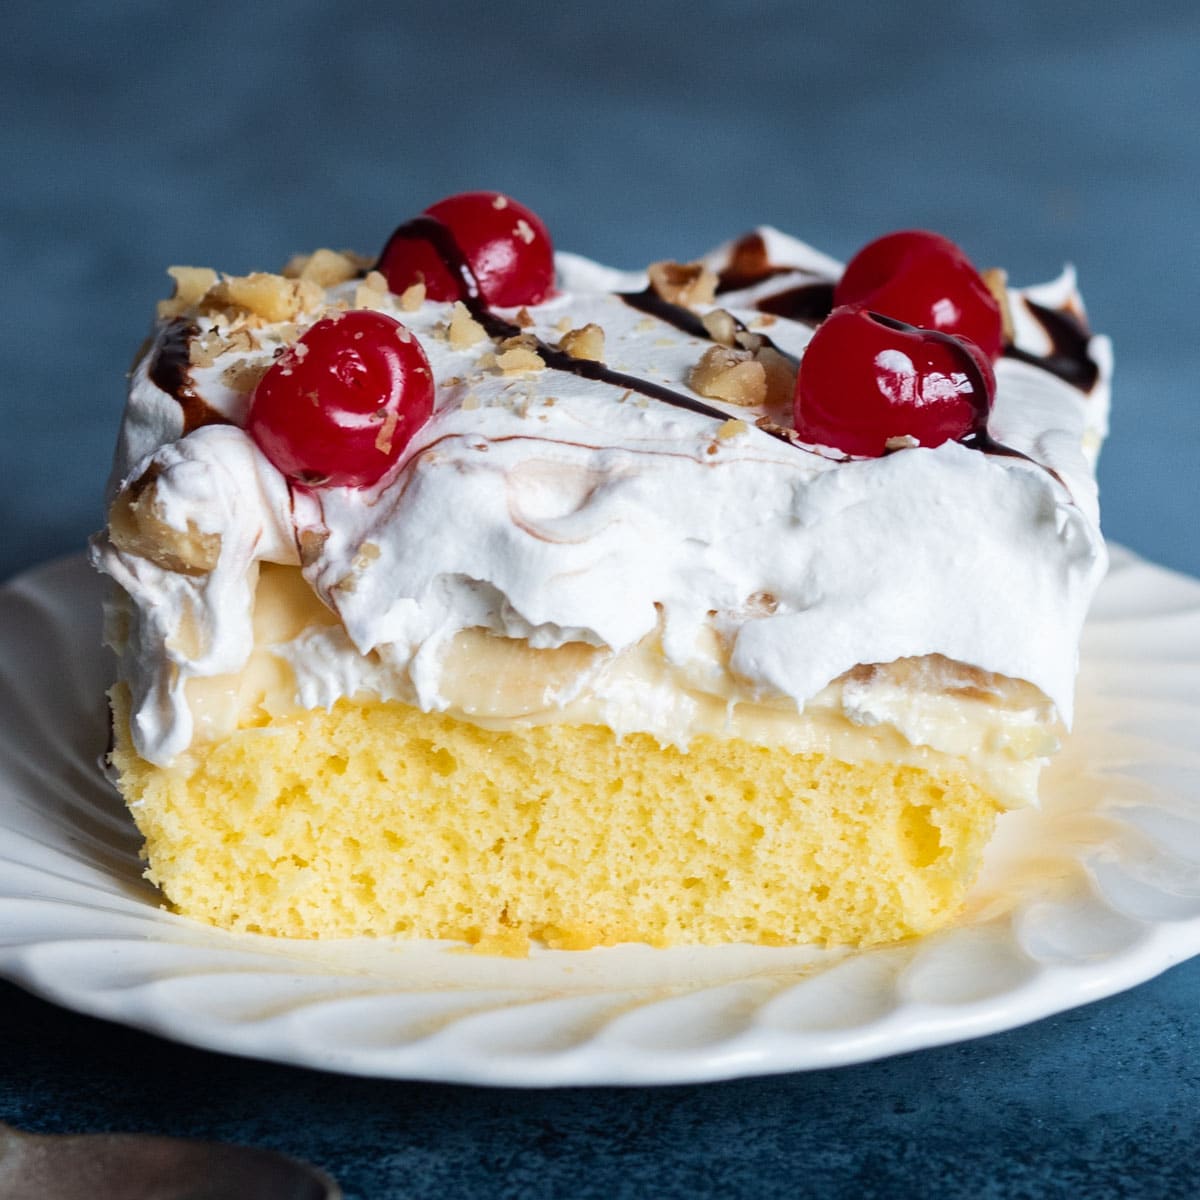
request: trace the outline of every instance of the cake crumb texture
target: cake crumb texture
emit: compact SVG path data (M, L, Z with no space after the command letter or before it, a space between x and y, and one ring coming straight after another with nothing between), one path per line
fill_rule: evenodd
M238 730L224 742L193 749L165 770L142 761L130 747L127 699L119 688L113 692L116 742L112 760L145 842L149 877L180 913L228 929L304 938L368 935L460 939L492 953L522 953L533 939L555 948L580 949L629 941L652 943L872 944L927 932L953 918L976 872L999 806L952 759L932 757L928 767L857 763L701 735L684 753L641 733L620 739L604 726L544 725L498 732L395 702L351 701Z

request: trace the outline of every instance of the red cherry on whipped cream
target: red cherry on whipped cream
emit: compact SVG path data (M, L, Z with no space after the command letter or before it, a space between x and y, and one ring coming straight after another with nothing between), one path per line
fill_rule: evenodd
M309 486L365 487L379 480L397 461L413 434L431 417L434 398L433 374L419 342L403 325L381 312L357 310L318 321L269 368L251 396L246 428L265 455L289 480Z
M849 262L834 291L834 306L855 304L913 325L971 339L994 361L1003 348L1003 326L999 304L974 266L956 244L939 234L912 229L891 233L866 244Z
M552 292L554 278L553 245L544 224L530 209L499 192L479 191L451 195L426 209L424 215L399 227L386 245L377 265L392 292L402 292L415 283L424 282L428 299L443 301L466 299L465 285L458 264L465 264L477 284L481 299L491 306L508 307L540 303Z
M852 455L876 457L885 454L892 439L912 439L926 447L985 433L995 387L995 377L988 357L970 340L912 326L857 306L845 306L835 309L818 328L804 352L798 372L794 404L795 428L804 441L838 449Z

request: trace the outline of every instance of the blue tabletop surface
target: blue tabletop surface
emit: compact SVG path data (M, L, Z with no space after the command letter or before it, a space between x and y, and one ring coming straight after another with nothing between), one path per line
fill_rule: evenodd
M316 244L376 249L395 224L444 194L473 187L508 189L542 215L559 245L625 266L693 255L757 222L773 223L842 258L878 232L911 225L940 229L1020 284L1051 277L1066 259L1076 264L1094 327L1114 336L1117 360L1113 433L1100 465L1105 532L1154 560L1200 575L1200 9L1193 3L767 3L519 4L126 3L6 5L0 49L0 268L0 580L53 555L76 552L96 524L128 366L171 262L265 270ZM0 984L0 1118L37 1130L148 1129L280 1147L331 1169L351 1197L459 1195L1190 1196L1200 1191L1193 1150L1200 1132L1200 962L1192 961L1129 993L995 1038L841 1070L693 1087L513 1092L357 1080L224 1058L75 1016Z

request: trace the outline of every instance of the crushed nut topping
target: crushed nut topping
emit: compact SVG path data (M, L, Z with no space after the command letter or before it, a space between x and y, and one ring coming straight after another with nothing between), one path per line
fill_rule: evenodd
M298 541L300 562L302 567L308 567L314 564L319 558L330 535L327 530L320 530L306 529L300 531Z
M667 261L653 263L647 270L651 287L659 297L671 303L689 307L709 304L713 302L718 281L718 276L703 264L698 262L683 264Z
M756 360L751 351L715 345L707 349L689 375L688 383L699 395L746 407L759 407L765 404L767 396L767 382L765 367Z
M731 347L736 346L737 323L734 317L725 309L713 309L702 316L701 320L706 330L713 341L722 346Z
M504 374L520 374L542 370L545 364L538 352L536 338L528 334L523 334L503 340L500 344L500 353L496 355L495 362Z
M226 276L213 286L205 297L205 307L242 309L269 322L292 320L301 314L313 310L325 300L324 289L314 281L307 279L288 279L283 276L259 272L244 276Z
M243 394L248 394L254 390L270 366L270 361L261 359L255 360L239 359L223 370L221 377L222 384L234 391Z
M166 571L189 575L208 574L217 564L221 548L221 534L201 531L191 519L183 531L166 524L157 501L157 481L162 469L153 463L142 476L132 481L115 497L109 512L109 538L116 549L123 553L146 559Z
M759 591L749 595L745 600L744 609L749 613L755 613L772 614L776 612L779 606L779 600L773 593L765 591Z
M1005 342L1011 344L1014 339L1014 328L1007 285L1007 272L1000 268L990 268L982 272L982 278L986 286L999 305L1002 322L1002 333Z
M321 248L306 256L299 255L292 258L283 269L282 275L288 278L310 280L325 289L352 279L360 270L361 260L347 252L339 252L326 248Z
M402 311L411 312L418 311L425 301L426 297L426 285L422 280L411 285L400 295L399 304Z
M352 564L357 570L363 570L372 562L380 558L381 552L378 544L370 541L366 541L361 544Z
M157 315L159 319L170 319L181 315L198 305L217 281L217 272L209 268L203 268L183 266L173 266L168 268L167 274L174 280L174 290L171 298L160 301L157 307Z
M766 405L771 408L785 407L790 411L794 400L796 380L796 367L791 361L773 347L765 346L755 352L755 360L762 365L766 374Z
M716 437L720 440L726 440L744 435L750 428L746 421L732 417L717 428Z
M487 337L485 329L472 315L464 303L457 301L453 305L452 313L447 332L451 347L458 350L467 349Z
M386 280L382 274L377 271L370 271L356 289L354 301L354 308L359 309L384 310L389 306L389 291Z
M400 418L399 412L394 409L389 409L377 435L374 444L375 449L385 455L390 454L396 429Z
M605 334L603 328L595 323L589 323L581 327L565 331L559 343L559 349L575 359L604 362Z
M769 434L795 445L804 445L795 429L780 425L767 416L761 416L755 422L756 426Z
M212 366L220 356L230 352L250 353L258 349L260 344L252 331L246 327L235 326L225 330L214 328L194 336L188 345L189 365L201 368Z

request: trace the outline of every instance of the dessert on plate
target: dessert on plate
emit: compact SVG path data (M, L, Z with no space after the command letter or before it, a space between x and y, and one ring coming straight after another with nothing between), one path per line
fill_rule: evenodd
M489 949L729 942L871 944L929 931L954 918L1000 813L1036 801L1038 774L1070 723L1080 627L1105 564L1092 468L1107 424L1109 343L1089 332L1071 271L1041 288L1011 289L1000 272L979 273L953 242L920 230L883 236L842 265L777 230L762 228L693 261L626 273L558 252L536 214L503 194L450 196L396 229L376 261L322 249L274 273L236 277L183 267L134 370L116 456L107 526L93 541L93 562L114 581L106 633L119 658L111 764L147 846L148 874L178 912L228 928L304 938L366 934L461 939Z

